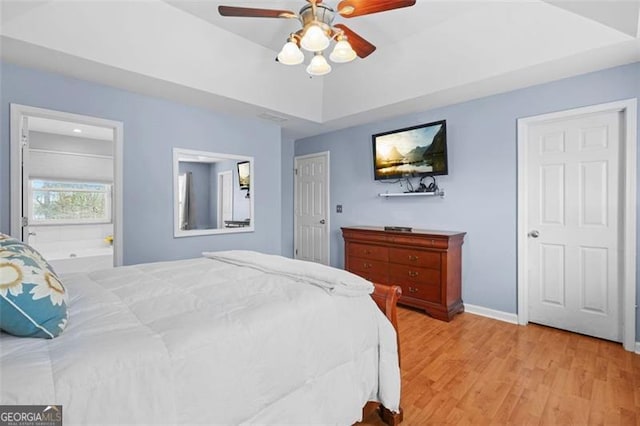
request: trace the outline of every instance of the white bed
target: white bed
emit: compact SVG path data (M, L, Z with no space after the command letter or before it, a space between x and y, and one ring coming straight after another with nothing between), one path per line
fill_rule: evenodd
M255 258L264 265L240 266L209 258L139 265L62 277L70 296L70 321L65 333L53 340L14 337L6 334L0 335L0 404L63 404L64 424L327 424L348 425L359 420L366 401L378 401L391 411L399 410L400 383L395 330L368 294L341 296L342 283L358 278L346 272L327 268L326 282L317 282L326 267L295 264L294 270L264 272L265 259L270 266L275 258L246 252L246 258ZM313 284L303 281L299 274L306 275L310 271ZM282 261L283 268L296 261Z

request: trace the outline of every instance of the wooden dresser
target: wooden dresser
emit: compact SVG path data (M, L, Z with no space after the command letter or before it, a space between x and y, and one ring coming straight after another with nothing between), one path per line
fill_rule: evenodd
M343 227L342 231L345 244L345 269L378 284L397 285L401 287L402 293L398 303L423 309L434 318L450 321L455 314L464 311L463 302L461 298L461 249L465 233L440 231L414 230L410 232L398 231L386 231L381 227Z

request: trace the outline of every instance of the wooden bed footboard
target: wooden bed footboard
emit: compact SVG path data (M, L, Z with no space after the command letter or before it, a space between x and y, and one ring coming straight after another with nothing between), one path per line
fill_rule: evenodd
M374 292L372 296L377 305L389 320L396 331L398 347L398 359L400 363L399 331L397 319L397 302L401 294L401 287L394 285L384 285L374 283ZM403 412L401 407L399 413L394 413L379 403L375 402L368 402L363 409L363 419L369 416L374 410L378 410L378 414L386 425L395 426L402 422L403 418Z
M391 322L398 334L397 311L397 302L402 292L400 287L395 285L386 285L374 283L374 292L372 297L378 306Z

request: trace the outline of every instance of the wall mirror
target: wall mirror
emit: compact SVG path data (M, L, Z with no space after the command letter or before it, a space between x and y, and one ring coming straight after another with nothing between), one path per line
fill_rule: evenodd
M254 231L254 211L253 192L254 186L253 157L173 148L174 204L174 237L180 237Z

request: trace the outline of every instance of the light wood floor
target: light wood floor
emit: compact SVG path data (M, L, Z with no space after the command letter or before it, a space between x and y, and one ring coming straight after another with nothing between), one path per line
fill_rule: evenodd
M399 312L402 382L402 406L404 410L404 425L453 424L541 424L545 425L600 424L640 425L640 356L623 350L622 345L538 325L518 326L466 313L456 316L450 324L435 320L418 311L400 308ZM363 425L382 425L375 415L364 420Z

